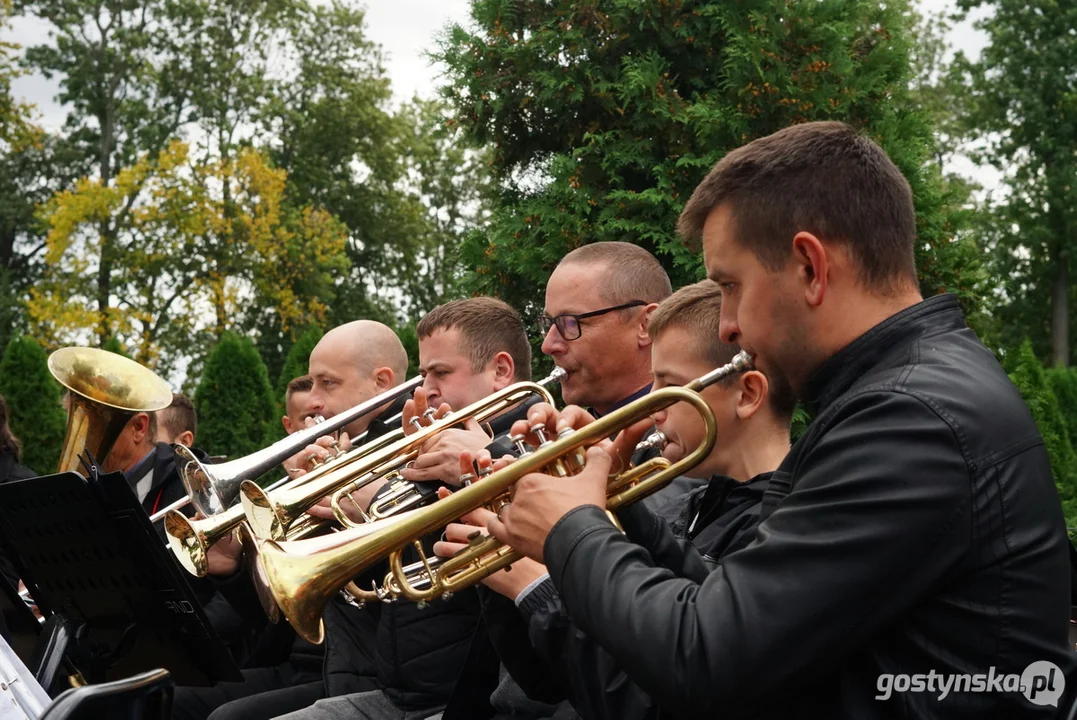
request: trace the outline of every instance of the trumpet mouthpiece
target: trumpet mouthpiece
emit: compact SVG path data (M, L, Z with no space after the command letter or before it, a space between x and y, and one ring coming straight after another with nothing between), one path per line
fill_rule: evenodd
M637 444L635 450L638 451L656 449L661 450L669 440L663 432L656 430Z
M561 367L555 366L552 372L545 378L538 383L543 386L547 386L554 383L561 383L567 375L567 371Z

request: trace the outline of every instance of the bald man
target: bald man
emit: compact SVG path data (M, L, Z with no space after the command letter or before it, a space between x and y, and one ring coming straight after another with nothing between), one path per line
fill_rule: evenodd
M374 648L379 632L377 612L352 607L335 598L326 611L327 640L319 647L294 636L286 623L269 626L252 655L257 655L256 666L244 668L245 682L219 683L209 688L177 688L173 712L173 720L259 720L307 707L326 694L336 695L377 689ZM362 319L329 330L311 352L309 360L310 391L306 403L307 416L320 415L328 419L404 382L409 361L401 341L387 325ZM385 405L344 427L338 437L323 436L283 464L294 478L310 471L312 458L324 461L333 454L329 447L335 439L346 450L352 440L365 432L364 442L373 440L400 425L386 422L399 413L407 397ZM239 566L242 556L239 544L221 542L211 550L211 572L224 584L246 579ZM353 494L353 500L364 507L383 482L379 482ZM310 514L332 518L326 498ZM255 604L246 609L261 616L262 610Z

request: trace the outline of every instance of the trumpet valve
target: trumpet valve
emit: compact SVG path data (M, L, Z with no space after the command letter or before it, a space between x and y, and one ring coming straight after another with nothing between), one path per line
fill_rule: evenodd
M538 438L540 447L549 444L550 441L545 437L545 425L541 423L533 424L530 429L533 434Z
M515 447L518 453L521 457L528 455L532 452L525 442L525 435L510 435L508 439Z

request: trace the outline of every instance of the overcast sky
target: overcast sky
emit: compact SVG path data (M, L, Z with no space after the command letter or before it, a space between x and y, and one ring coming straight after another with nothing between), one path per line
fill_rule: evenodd
M450 23L468 24L469 0L371 0L366 3L368 36L383 47L385 62L397 101L404 100L415 94L431 98L438 83L440 71L424 57L424 53L432 49L437 35ZM58 90L56 82L37 75L16 80L14 92L36 105L41 115L40 122L50 129L60 127L64 116L62 110L53 100ZM25 45L47 42L47 25L36 20L20 18L15 20L13 40ZM955 47L974 57L983 45L983 37L967 24L954 29L950 40ZM921 0L921 7L930 12L953 9L953 0ZM994 184L991 177L966 164L957 168L965 174L972 174L988 184Z

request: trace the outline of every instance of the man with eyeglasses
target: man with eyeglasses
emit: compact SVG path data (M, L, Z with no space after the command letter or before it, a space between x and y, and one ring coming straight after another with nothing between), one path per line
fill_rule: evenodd
M634 244L622 242L598 242L575 249L562 259L547 283L544 312L538 319L538 328L544 335L541 350L568 374L561 382L561 393L565 404L588 408L595 417L599 417L649 393L651 385L651 340L647 331L648 318L661 301L673 294L669 277L656 258L648 251ZM643 501L654 509L697 486L698 480L678 478L665 489Z

